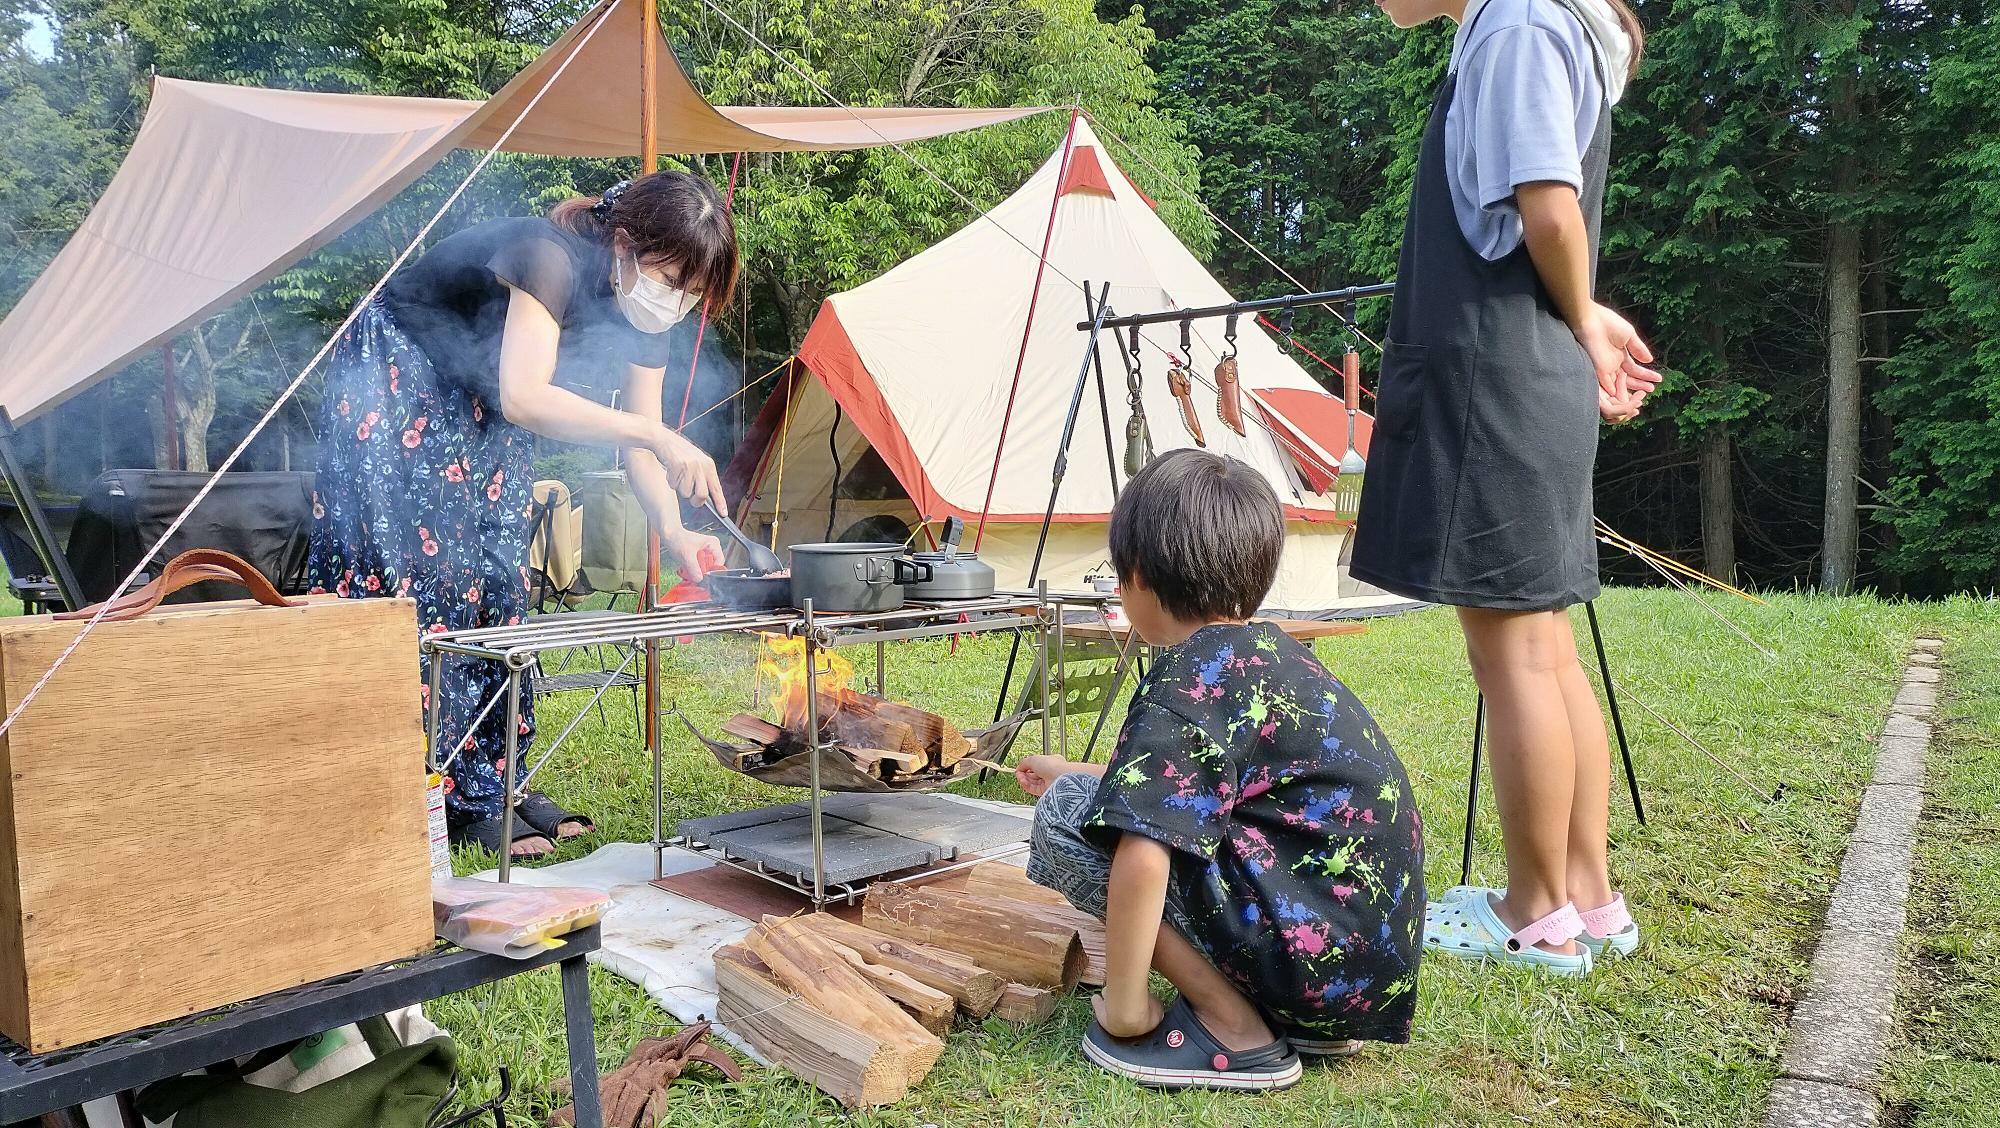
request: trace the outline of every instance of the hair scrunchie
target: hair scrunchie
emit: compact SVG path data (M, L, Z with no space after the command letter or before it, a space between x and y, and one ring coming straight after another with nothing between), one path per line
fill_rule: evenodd
M631 184L631 180L622 180L606 190L595 204L591 208L592 215L600 221L606 221L617 200Z

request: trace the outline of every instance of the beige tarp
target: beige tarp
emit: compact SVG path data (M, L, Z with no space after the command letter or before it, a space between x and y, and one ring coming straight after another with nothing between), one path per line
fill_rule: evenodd
M367 215L457 147L490 148L520 119L503 150L566 156L631 157L639 154L641 9L635 0L604 0L488 102L295 92L160 79L134 145L103 197L45 272L0 325L0 403L18 422L46 410L191 324L218 311ZM712 107L694 90L669 48L659 50L657 141L663 153L853 149L936 136L1036 114L1040 108L983 110ZM572 53L576 60L548 83Z
M1083 282L1110 286L1115 311L1137 313L1228 303L1232 298L1170 230L1082 120L1066 174L1058 152L1018 191L958 232L864 285L827 299L799 352L809 374L791 397L773 397L730 471L754 485L743 502L749 527L766 531L776 522L779 545L826 536L829 498L835 498L834 536L865 517L883 513L910 523L956 515L975 523L985 499L1025 331L1027 350L981 549L1006 587L1026 582L1071 394L1085 350ZM1226 346L1223 321L1193 324L1194 407L1207 449L1242 459L1263 472L1288 510L1288 540L1271 607L1313 613L1403 602L1348 580L1343 562L1348 530L1331 497L1310 487L1296 466L1297 435L1276 433L1246 406L1247 434L1236 435L1218 417L1212 374ZM1098 398L1090 389L1073 440L1042 573L1057 590L1081 588L1084 575L1106 563L1106 523L1113 496ZM1339 403L1247 316L1235 344L1244 388L1293 392L1323 416L1339 412ZM1180 352L1178 327L1167 323L1142 330L1143 408L1157 452L1195 445L1164 379L1168 356ZM837 497L833 451L844 481L872 446L908 496L888 501ZM1106 339L1104 350L1110 428L1121 464L1129 409L1118 345ZM1048 259L1031 325L1028 313L1052 201L1056 202Z

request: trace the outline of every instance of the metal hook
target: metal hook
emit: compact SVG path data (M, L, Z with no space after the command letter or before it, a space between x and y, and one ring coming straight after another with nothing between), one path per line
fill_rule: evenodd
M1192 319L1184 319L1179 323L1180 331L1180 339L1179 346L1182 356L1181 363L1183 367L1192 368L1191 348L1192 344Z
M1130 327L1130 339L1129 352L1132 357L1139 358L1142 354L1140 326L1135 324Z
M1233 358L1237 355L1238 313L1232 313L1227 316L1225 324L1225 331L1226 353L1224 359Z
M1286 306L1281 309L1279 320L1279 329L1286 339L1287 346L1291 343L1294 334L1295 312L1295 307Z

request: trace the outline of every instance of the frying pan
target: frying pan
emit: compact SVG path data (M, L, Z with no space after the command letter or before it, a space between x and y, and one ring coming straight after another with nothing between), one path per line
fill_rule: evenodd
M704 574L701 582L713 599L735 610L749 611L785 608L792 606L790 575L763 575L752 569L725 569Z

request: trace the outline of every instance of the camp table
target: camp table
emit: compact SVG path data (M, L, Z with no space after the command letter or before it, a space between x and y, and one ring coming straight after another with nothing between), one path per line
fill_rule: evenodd
M600 926L592 925L567 935L563 947L520 960L446 947L408 961L315 982L158 1027L112 1037L81 1047L35 1056L0 1038L0 1126L50 1115L47 1124L68 1128L84 1123L76 1110L83 1104L369 1018L556 964L560 967L571 1082L579 1128L603 1128L586 956L601 946Z

